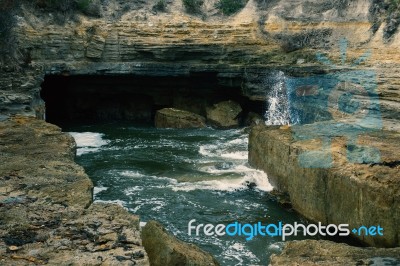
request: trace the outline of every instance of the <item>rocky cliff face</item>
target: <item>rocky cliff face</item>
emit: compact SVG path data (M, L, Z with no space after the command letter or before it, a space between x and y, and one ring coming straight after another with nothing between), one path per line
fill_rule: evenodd
M349 145L346 138L337 138L332 141L332 145L322 146L321 139L298 140L294 136L300 132L292 128L286 128L258 126L252 129L249 141L249 161L251 165L267 172L270 180L277 189L288 194L294 209L309 219L326 224L349 224L351 229L366 226L381 225L384 229L384 236L374 236L363 234L353 234L353 236L368 244L383 247L392 247L399 246L400 233L398 225L400 221L400 194L400 173L397 149L400 135L395 132L379 131L360 134L357 141L358 145L370 145L377 149L374 153L380 152L382 163L348 162ZM304 152L315 152L315 156L310 158L319 162L327 156L332 158L332 164L330 168L312 167L304 166ZM328 124L323 123L302 126L301 134L310 135L323 128L329 128ZM366 155L361 151L356 158L362 158ZM334 130L329 130L333 136L339 133Z
M366 0L348 1L249 1L243 10L230 17L221 15L214 5L216 1L205 1L202 15L187 15L180 0L169 1L166 12L156 12L152 8L155 3L132 3L126 6L120 1L114 0L102 5L99 12L100 18L91 18L77 13L72 21L69 16L63 25L57 25L59 13L41 9L25 4L19 12L17 29L19 45L24 55L25 66L22 71L4 70L0 72L1 114L22 113L31 114L44 118L44 104L40 97L40 85L46 75L71 76L79 75L108 76L142 76L159 77L164 76L185 77L203 73L214 73L220 86L228 88L240 88L242 95L257 100L265 99L266 92L271 88L276 71L281 70L288 76L302 76L330 72L337 64L339 69L349 69L350 62L361 56L367 51L371 51L371 57L356 68L361 69L372 69L378 73L380 102L385 118L398 118L399 85L398 81L400 56L398 52L400 34L394 34L390 40L384 38L385 23L372 32L374 24L371 2ZM349 42L345 66L340 63L339 38L347 38ZM315 55L318 51L331 59L332 65L324 65L317 61Z

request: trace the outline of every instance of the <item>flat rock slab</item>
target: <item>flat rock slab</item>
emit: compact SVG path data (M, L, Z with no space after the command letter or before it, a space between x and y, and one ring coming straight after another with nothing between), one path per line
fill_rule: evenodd
M98 265L102 264L113 265L149 265L147 255L141 243L138 217L130 214L124 209L117 205L99 204L92 204L92 182L81 167L74 162L75 150L75 143L72 137L64 133L56 126L31 118L18 117L0 124L0 265L33 265L38 264L61 265Z
M305 240L303 241L294 241L286 243L281 254L271 256L270 265L273 266L282 266L293 265L312 266L321 265L331 266L354 265L400 265L400 248L382 249L384 248L362 248L350 246L346 244L327 241Z

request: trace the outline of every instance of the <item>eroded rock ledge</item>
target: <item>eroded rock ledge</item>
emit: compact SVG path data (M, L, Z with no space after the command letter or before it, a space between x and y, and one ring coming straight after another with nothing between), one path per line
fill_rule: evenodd
M251 130L249 142L249 160L251 165L267 172L270 180L276 187L280 191L288 193L294 209L310 220L319 221L325 224L349 224L351 228L362 226L368 226L379 225L384 228L384 237L370 236L366 237L353 235L368 244L379 247L395 247L400 245L400 173L398 153L400 142L400 136L399 132L381 131L373 131L358 135L356 144L376 147L380 152L381 164L351 163L347 161L346 154L347 142L345 138L336 136L337 132L332 132L332 140L332 145L324 152L332 154L334 162L332 168L302 168L299 163L299 157L304 151L317 150L321 149L321 142L317 139L295 140L294 136L300 132L305 136L313 136L315 131L320 131L329 125L321 123L301 126L301 130L288 127L276 127L256 126Z
M75 142L68 134L62 134L59 128L43 121L23 117L0 123L0 237L0 265L32 265L36 264L65 265L99 265L104 263L108 265L149 265L148 257L141 242L138 217L130 214L124 209L117 205L99 204L92 204L92 183L81 167L74 163L74 154Z

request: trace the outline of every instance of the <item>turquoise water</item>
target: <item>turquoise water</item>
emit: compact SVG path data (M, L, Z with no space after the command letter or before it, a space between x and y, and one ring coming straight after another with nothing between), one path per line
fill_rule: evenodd
M160 221L169 231L181 239L198 245L203 249L213 254L222 265L267 265L270 255L279 251L283 243L279 237L266 237L258 236L247 242L244 236L231 237L204 236L188 236L188 222L195 218L197 223L227 224L237 221L241 223L279 223L291 223L302 221L296 214L280 207L268 193L272 188L265 173L251 168L247 162L248 134L242 129L221 131L208 128L188 130L159 129L149 126L134 126L127 124L113 123L100 125L76 125L63 128L74 136L78 145L77 162L82 165L95 184L95 200L121 204L131 212L140 216L143 222L153 219Z

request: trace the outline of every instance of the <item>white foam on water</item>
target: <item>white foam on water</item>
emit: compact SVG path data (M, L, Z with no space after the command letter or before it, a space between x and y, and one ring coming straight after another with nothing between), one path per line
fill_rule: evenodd
M94 187L93 190L93 197L94 197L99 193L103 191L105 191L109 188L107 187L99 186L101 187Z
M248 138L243 136L243 137L232 140L228 142L227 143L227 144L234 145L243 145L248 144Z
M141 220L139 224L141 228L145 226L146 226L147 222L143 222Z
M100 203L115 204L120 206L126 209L125 204L126 206L126 202L125 202L121 200L96 200L93 202Z
M153 211L159 211L167 205L164 198L154 198L140 199L140 198L133 202L131 202L131 205L137 206L134 208L130 208L129 210L134 213L136 213L142 208L146 208Z
M262 191L269 192L273 190L273 186L269 182L267 174L265 172L258 170L252 169L252 171L250 171L246 174L245 178L248 182L256 184L256 189Z
M140 173L141 172L135 171L126 170L118 173L121 175L126 177L139 178L144 177L146 176Z
M222 254L222 256L235 259L237 262L236 266L237 265L243 265L244 261L243 258L250 259L255 261L259 261L255 254L250 251L246 248L244 244L235 242L237 243L235 243L227 247Z
M207 144L199 146L199 154L206 157L216 158L217 157L226 159L243 160L247 160L248 156L247 145L248 147L248 139L247 135L241 135L234 139L229 141L219 141L215 144Z
M269 250L273 252L277 252L275 253L281 252L285 243L283 242L275 242L277 243L273 243L268 246L268 250Z
M248 189L250 186L255 185L254 189L262 191L271 191L273 188L269 182L267 176L264 172L258 170L247 168L251 170L246 173L243 177L235 178L230 178L210 180L205 181L193 182L188 182L176 183L171 187L175 191L181 191L204 190L226 191L230 192L240 190Z
M232 191L244 189L243 183L242 180L236 179L222 179L220 180L201 181L199 182L185 182L179 183L171 188L173 189L171 190L178 191L183 191L204 190L226 191Z
M234 152L226 153L221 154L221 157L226 158L237 160L247 160L248 158L248 152L246 151L238 151Z
M161 176L147 175L143 174L138 171L126 170L125 170L121 172L117 172L116 176L120 175L125 177L138 178L151 178L153 179L166 181L169 183L170 183L174 184L178 182L176 179ZM162 186L152 186L154 188L158 188L156 187L162 188Z
M189 191L199 189L222 191L231 191L247 189L251 187L261 191L271 191L273 188L268 179L267 174L261 171L251 168L247 166L248 156L247 145L248 147L248 139L246 135L242 135L234 139L224 143L200 145L199 150L199 154L208 158L212 157L217 159L212 166L207 165L199 167L199 170L214 175L227 174L240 175L236 178L225 178L194 182L177 183L172 189L176 191Z
M138 144L134 146L133 145L133 149L143 149L148 148L148 145L144 144Z
M211 157L215 157L216 155L214 151L218 148L216 147L218 146L214 145L208 144L210 145L201 145L199 148L199 153L204 156Z
M103 139L104 135L104 134L92 132L68 132L75 140L76 143L78 148L77 151L77 156L88 153L97 151L103 146L108 144L108 141Z
M128 196L133 195L135 195L141 193L139 192L144 190L144 187L140 186L132 186L134 187L130 187L124 190L124 194Z

